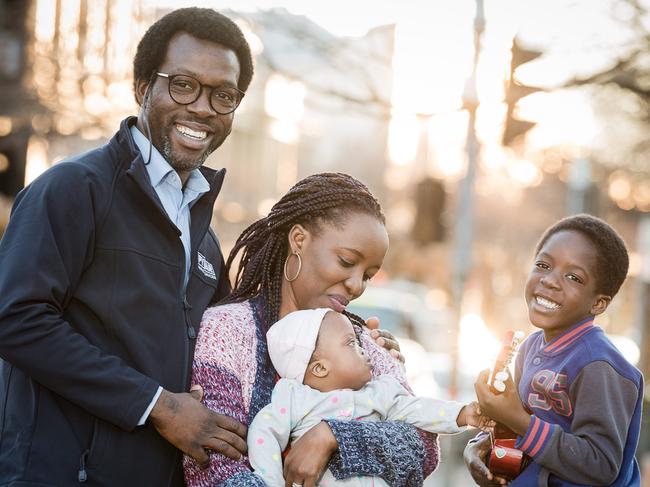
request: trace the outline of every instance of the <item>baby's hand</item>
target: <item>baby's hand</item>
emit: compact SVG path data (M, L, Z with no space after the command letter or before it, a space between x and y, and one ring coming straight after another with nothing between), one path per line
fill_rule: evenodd
M474 401L464 406L458 416L457 423L460 427L465 425L479 428L486 432L492 432L497 422L486 416L482 415L478 402Z

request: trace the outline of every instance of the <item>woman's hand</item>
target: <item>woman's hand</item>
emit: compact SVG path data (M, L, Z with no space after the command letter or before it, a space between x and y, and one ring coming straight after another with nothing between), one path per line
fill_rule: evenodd
M379 319L376 317L371 317L366 320L366 326L371 330L370 334L377 344L379 346L386 349L393 357L403 363L405 362L405 358L400 351L400 347L398 342L392 334L388 331L379 329Z
M522 437L527 432L531 418L524 408L519 397L516 387L509 373L505 385L505 392L494 394L487 383L489 378L490 370L486 369L480 373L475 383L475 389L481 411L485 415L506 426Z
M338 448L337 440L326 422L321 422L306 433L296 442L292 446L284 462L283 474L285 479L285 486L300 485L304 487L314 487L325 469L332 455Z
M491 442L489 436L485 437L475 442L470 442L465 448L463 455L464 461L473 479L479 486L486 487L504 485L508 482L504 478L493 475L486 466L485 460L491 449Z

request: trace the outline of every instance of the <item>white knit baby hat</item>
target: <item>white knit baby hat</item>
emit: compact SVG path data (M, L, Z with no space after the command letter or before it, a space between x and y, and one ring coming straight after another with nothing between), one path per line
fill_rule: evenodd
M282 378L295 379L302 382L311 356L314 350L320 327L326 313L333 310L326 308L318 308L291 312L271 326L267 334L267 341L269 354L274 367Z

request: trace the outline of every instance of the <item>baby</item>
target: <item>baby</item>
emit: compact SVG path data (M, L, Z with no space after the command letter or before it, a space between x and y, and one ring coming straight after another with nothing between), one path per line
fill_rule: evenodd
M294 311L274 324L266 335L271 361L281 378L273 390L272 401L255 416L248 433L248 449L251 466L268 486L281 487L285 485L281 458L282 450L324 419L381 421L386 420L405 421L423 430L436 433L459 433L466 426L488 427L489 421L480 415L477 403L464 404L414 396L392 376L384 375L372 380L372 368L360 345L350 320L344 315L327 309ZM382 479L374 477L358 477L337 481L328 469L319 481L319 485L387 485Z

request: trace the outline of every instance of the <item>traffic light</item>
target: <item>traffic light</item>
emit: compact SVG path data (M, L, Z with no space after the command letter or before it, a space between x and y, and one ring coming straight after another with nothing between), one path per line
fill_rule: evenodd
M542 52L533 50L525 49L520 46L515 38L512 45L511 52L512 53L511 60L509 77L506 82L505 95L505 100L507 104L507 113L504 128L502 141L503 145L508 146L512 144L514 140L525 134L529 130L537 123L518 119L515 113L517 104L519 100L531 94L542 90L541 88L528 86L522 84L518 82L515 76L516 69L520 66L541 56Z
M446 195L444 188L444 184L439 180L431 177L426 177L417 184L415 193L416 213L411 233L413 240L422 245L434 242L441 242L444 238L444 226L442 220L442 214L445 205Z

